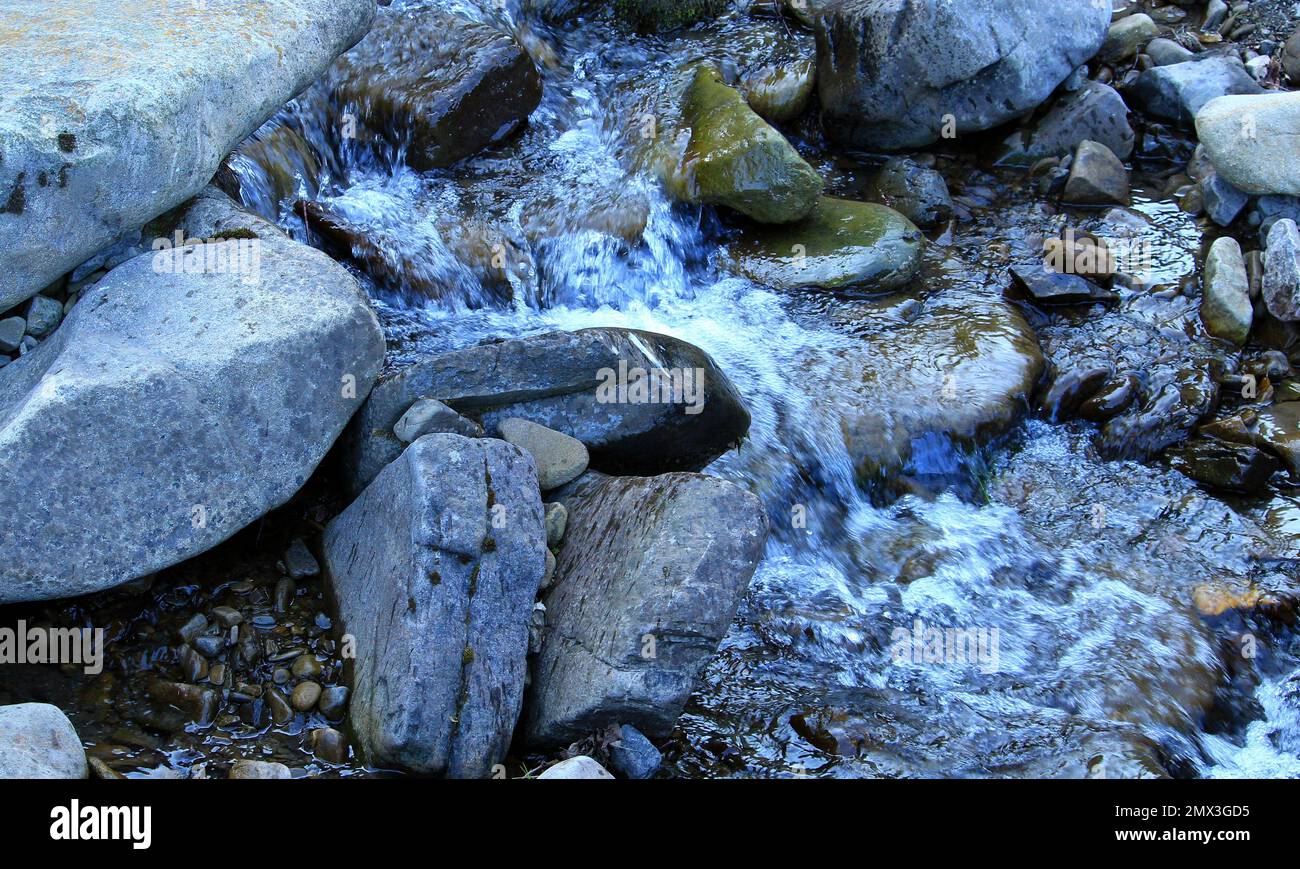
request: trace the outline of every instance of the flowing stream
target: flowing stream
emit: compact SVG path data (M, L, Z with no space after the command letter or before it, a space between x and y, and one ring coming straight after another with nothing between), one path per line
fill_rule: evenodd
M402 275L444 288L436 299L402 286L371 286L388 337L391 366L484 339L614 324L665 333L703 347L733 380L754 418L747 442L707 470L759 493L772 522L771 540L734 625L680 723L669 759L680 774L709 776L1300 775L1300 649L1284 625L1233 610L1209 618L1191 604L1194 587L1229 578L1248 582L1279 569L1259 556L1291 557L1299 511L1290 496L1229 504L1159 463L1104 461L1091 446L1091 427L1029 418L1004 437L977 450L938 439L917 446L899 498L862 485L841 431L841 355L907 315L910 294L868 300L779 293L726 273L717 254L736 231L710 210L674 204L636 158L638 120L690 61L711 58L744 65L785 52L808 54L811 37L774 18L734 15L676 38L633 40L596 21L573 32L532 30L534 57L543 45L544 97L520 138L444 170L415 174L399 155L346 147L301 191L364 229ZM1020 243L1044 229L1050 217L1020 173L990 174L986 163L956 151L940 154L939 166L971 214L932 240L922 281L945 284L979 327L978 300L1000 297L1006 276L990 253L998 242ZM1195 223L1153 187L1133 209L1153 253L1154 282L1172 286L1196 272L1201 242ZM502 287L490 285L454 251L448 228L490 224L523 253ZM786 131L839 195L851 198L870 157L828 152L811 127ZM245 203L308 239L287 202L271 200L262 166L236 159ZM596 209L646 225L639 243L578 225L572 217ZM293 124L323 153L329 151L309 94L270 125ZM975 652L962 661L927 654L962 630ZM1125 302L1152 321L1187 315L1175 302ZM486 12L467 4L466 12L515 30L523 21L513 7ZM907 369L918 374L939 365L919 332ZM907 402L913 386L880 383Z

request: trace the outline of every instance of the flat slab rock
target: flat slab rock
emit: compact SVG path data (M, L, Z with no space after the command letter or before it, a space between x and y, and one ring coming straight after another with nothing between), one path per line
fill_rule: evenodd
M650 736L666 736L679 716L700 671L727 632L763 551L768 521L756 496L732 483L700 474L673 473L652 477L609 477L591 472L555 496L569 511L568 527L558 558L554 586L544 601L547 611L541 648L534 661L524 724L526 741L537 746L562 746L611 724L630 724Z
M377 384L349 430L344 461L348 485L358 492L403 449L392 428L418 399L433 397L492 431L506 418L519 417L574 437L587 446L593 468L620 473L657 473L669 470L699 470L740 441L749 428L750 417L733 385L708 355L695 346L668 336L618 328L596 328L487 343L445 353L411 365ZM693 373L699 393L682 394L683 401L608 401L613 395L598 388L618 375L622 363L627 372L656 369Z
M0 311L27 298L120 237L197 194L209 182L224 156L291 98L319 77L336 57L364 35L374 14L375 0L207 0L203 5L149 0L8 0L0 6L0 78L5 82L0 107Z
M451 777L485 777L508 748L522 702L530 616L545 567L546 545L542 506L532 460L515 446L496 439L469 439L455 434L432 434L414 441L348 508L328 525L322 542L343 631L355 637L356 658L350 661L350 722L359 746L371 764Z
M229 238L210 248L233 258L255 241L259 267L248 272L185 271L185 248L139 256L110 271L72 310L56 334L0 371L0 603L67 597L104 589L180 562L214 546L291 497L307 480L360 404L383 363L384 340L365 294L346 270L316 250L291 240L270 224L242 212L215 190L192 202L181 221L186 238Z

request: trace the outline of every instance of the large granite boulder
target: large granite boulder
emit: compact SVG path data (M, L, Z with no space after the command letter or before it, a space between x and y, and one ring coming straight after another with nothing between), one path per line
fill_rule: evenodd
M1300 196L1300 113L1300 92L1221 96L1202 105L1195 119L1197 134L1211 163L1223 178L1245 193Z
M1079 66L1095 54L1106 37L1110 21L1109 3L1063 3L1058 0L966 0L960 4L933 0L830 0L821 4L814 22L819 63L818 84L824 128L833 139L856 147L890 150L922 147L942 138L948 126L954 134L993 128L1033 109Z
M179 230L188 239L226 238L216 243L168 248L134 258L110 272L75 306L57 332L33 351L0 369L0 514L5 517L0 542L0 603L71 596L103 589L180 562L219 543L292 496L312 473L368 392L383 362L384 340L365 294L346 270L318 251L291 240L271 224L239 211L223 194L213 191L196 200L180 219Z
M116 240L196 194L209 182L224 156L286 102L320 76L335 58L364 35L374 14L375 0L208 0L203 4L146 2L142 0L11 0L0 5L0 77L6 82L0 97L0 311L24 300Z
M0 779L79 779L87 777L87 760L81 741L72 724L59 708L45 703L21 703L0 707Z
M435 398L494 432L503 420L517 416L574 437L588 447L592 467L611 472L652 474L670 470L699 470L739 442L749 429L750 417L734 387L708 355L698 348L669 336L612 327L553 333L474 346L444 353L411 365L378 384L349 429L345 465L348 485L359 492L404 448L392 428L418 399ZM640 399L630 388L636 371L676 374L684 389L669 396L662 388ZM617 390L619 380L629 389Z
M526 705L524 735L529 744L545 747L564 745L612 724L631 724L650 736L666 736L684 707L698 674L730 627L740 600L761 557L767 532L767 519L756 496L733 483L698 474L672 473L654 477L609 477L589 473L556 497L569 511L567 530L557 560L554 585L545 600L546 620Z
M519 42L491 25L467 17L441 3L424 1L381 9L368 36L337 62L329 75L333 93L345 113L351 113L372 132L404 150L406 161L418 171L447 166L519 131L541 99L542 83L535 66Z
M349 660L351 727L369 763L452 777L484 777L505 755L519 714L525 680L529 619L547 561L543 510L532 460L518 448L497 439L469 439L451 433L422 436L384 469L360 497L326 527L323 547L343 631L355 638L356 658Z

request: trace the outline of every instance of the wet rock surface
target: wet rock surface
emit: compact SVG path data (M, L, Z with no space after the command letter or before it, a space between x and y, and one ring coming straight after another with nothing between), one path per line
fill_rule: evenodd
M350 667L349 721L361 749L371 764L462 778L482 778L506 756L523 695L528 619L544 569L545 533L534 465L524 452L502 441L437 434L418 439L376 477L356 501L326 528L322 544L343 628L355 637L356 655Z
M610 724L629 723L650 736L667 736L693 688L698 673L729 627L740 599L761 556L768 525L757 498L736 485L701 475L677 473L646 478L588 475L557 496L568 511L567 531L559 552L554 585L545 598L546 622L526 703L524 737L535 746L563 745Z

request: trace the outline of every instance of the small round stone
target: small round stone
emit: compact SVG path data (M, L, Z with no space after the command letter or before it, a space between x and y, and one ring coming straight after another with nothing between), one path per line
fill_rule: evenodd
M292 693L290 701L293 708L299 712L308 712L314 707L321 696L322 692L321 686L317 683L312 681L305 681L296 686Z

